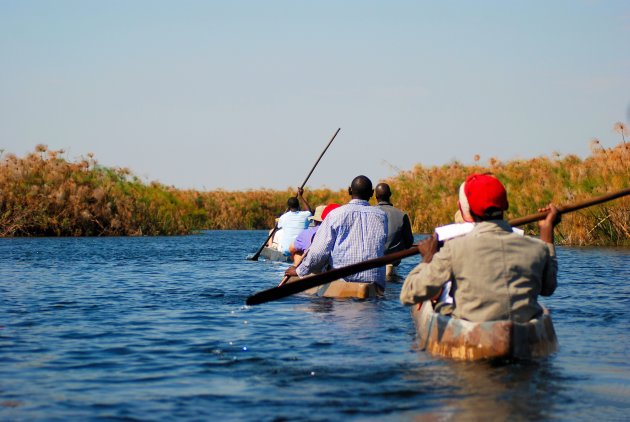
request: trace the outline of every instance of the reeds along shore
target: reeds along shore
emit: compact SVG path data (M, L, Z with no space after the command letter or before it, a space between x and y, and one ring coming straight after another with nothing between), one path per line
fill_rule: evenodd
M35 151L21 158L5 153L0 158L0 236L57 236L168 235L185 234L204 229L266 229L274 226L274 219L285 210L286 200L295 191L257 190L235 192L219 190L206 192L180 190L154 182L144 183L127 169L100 167L92 155L71 162L63 158L63 151L48 150L45 145L38 145ZM491 158L487 165L464 165L457 162L438 167L424 167L419 165L388 180L394 194L392 202L409 214L415 233L431 233L434 227L450 223L457 208L457 193L459 185L470 174L478 172L492 172L506 185L510 204L507 218L530 214L552 201L558 204L569 204L628 187L630 183L630 144L623 143L608 149L593 140L590 157L582 159L571 154L562 158L558 155L504 162ZM563 222L557 229L557 243L575 245L630 245L630 198L624 198L563 216ZM312 206L334 202L345 203L349 199L346 190L306 189L305 196ZM528 232L535 234L537 225L529 225Z

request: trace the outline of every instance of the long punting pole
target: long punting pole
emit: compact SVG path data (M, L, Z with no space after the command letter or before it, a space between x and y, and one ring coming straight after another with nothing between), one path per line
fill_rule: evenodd
M332 143L339 132L341 128L338 128L324 149L321 153L300 187L300 189L303 189L316 167L327 150ZM277 222L267 238L257 251L253 256L247 258L248 260L252 260L257 261L259 257L265 246L275 233L278 229Z

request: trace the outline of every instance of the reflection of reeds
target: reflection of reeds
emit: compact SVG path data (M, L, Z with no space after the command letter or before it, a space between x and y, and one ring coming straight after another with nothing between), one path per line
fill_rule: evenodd
M0 236L29 236L140 235L183 234L202 229L265 229L273 226L275 218L285 210L287 197L294 195L294 188L285 191L263 190L234 192L221 190L205 192L179 190L156 183L145 184L125 168L106 168L98 165L92 154L75 162L64 160L62 151L49 151L45 145L38 145L33 153L21 158L3 151L0 157ZM491 157L487 166L482 166L476 157L474 165L467 166L457 162L442 166L426 167L419 165L388 180L394 193L392 202L410 215L414 232L429 233L437 226L450 223L457 206L458 185L471 173L491 171L504 183L508 191L510 206L507 218L530 214L551 201L560 204L568 204L620 189L628 188L630 184L627 162L630 158L630 145L625 142L607 150L595 139L591 144L591 156L585 159L572 155L562 157L555 152L551 158L541 157L503 162ZM630 198L626 197L578 212L565 215L558 229L558 241L567 244L609 244L630 245ZM346 203L349 198L345 190L306 190L305 196L313 207L334 202ZM537 226L531 225L527 229L533 233Z

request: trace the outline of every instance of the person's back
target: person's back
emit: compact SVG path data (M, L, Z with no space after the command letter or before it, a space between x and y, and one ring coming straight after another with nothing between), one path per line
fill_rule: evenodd
M278 228L281 228L283 232L282 238L279 245L281 251L284 253L288 252L289 247L298 235L308 227L309 223L308 219L312 214L308 211L288 211L280 217L278 224Z
M298 275L302 277L313 272L319 272L329 268L338 268L379 257L384 255L384 245L387 238L387 216L383 211L375 207L370 206L368 200L372 195L371 183L367 177L359 176L353 182L350 191L353 199L349 203L330 212L319 228L307 255L295 271L287 272L286 275ZM346 281L367 282L374 282L383 288L385 284L385 271L384 266L354 274L345 278Z
M391 193L389 185L385 183L379 183L375 189L376 198L378 202L376 206L387 214L388 222L388 236L385 245L385 255L402 250L407 249L412 245L414 240L410 222L408 215L401 210L394 207L390 201Z
M282 230L282 236L279 242L279 250L288 256L290 246L297 236L309 226L309 217L313 214L310 206L303 197L303 190L299 187L298 189L296 197L289 198L287 202L288 210L278 219L277 228ZM300 203L301 201L308 210L309 211L300 211Z
M553 205L549 205L547 218L539 222L540 239L524 237L513 232L512 228L503 218L503 213L508 207L507 196L504 188L497 179L489 175L473 175L467 178L465 187L471 215L475 222L474 230L466 235L448 240L441 249L437 252L437 239L433 237L419 243L418 248L423 257L422 263L410 272L401 290L400 299L403 304L419 303L437 295L445 280L451 280L454 293L454 316L476 322L496 320L510 320L525 322L541 314L542 310L537 301L538 295L550 296L556 288L557 261L553 244L553 230L558 221L558 210Z
M293 259L294 265L298 265L301 261L304 254L310 246L322 222L331 211L339 207L339 204L334 203L329 205L322 205L317 207L313 216L308 218L314 225L299 233L289 248L289 251Z
M456 306L452 315L471 321L485 321L510 319L523 322L528 321L543 312L537 301L537 295L550 295L556 287L553 263L550 267L550 248L541 240L522 236L513 232L511 226L503 219L477 223L471 234L449 240L433 258L434 266L452 274L454 295Z
M384 246L386 239L386 217L383 212L357 199L354 199L347 204L330 213L327 220L323 222L314 240L307 258L311 255L316 248L317 240L328 238L331 242L321 249L331 249L328 265L332 268L338 268L379 257L384 255ZM346 281L378 282L382 284L385 275L383 266L375 269L360 272L347 277ZM328 236L321 235L326 232Z

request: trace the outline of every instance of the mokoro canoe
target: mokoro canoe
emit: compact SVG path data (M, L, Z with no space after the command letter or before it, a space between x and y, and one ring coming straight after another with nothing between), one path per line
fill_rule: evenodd
M439 314L434 311L432 303L428 301L421 305L412 305L412 315L416 328L418 344L421 349L433 355L459 360L471 361L489 359L522 359L527 360L546 356L556 351L558 347L557 339L549 311L543 307L543 315L526 323L522 323L506 320L477 323Z
M383 293L380 287L373 283L349 282L340 279L305 291L305 293L322 297L341 298L350 298L365 299L382 295Z
M389 282L396 283L400 283L404 282L404 277L400 276L398 272L398 265L387 264L386 267L386 281Z
M382 290L376 283L348 282L342 279L338 279L326 284L309 289L304 291L304 293L316 296L334 298L348 298L365 299L384 295ZM300 280L298 277L293 277L288 280L288 283Z
M281 252L273 248L270 248L265 246L259 255L268 260L282 262L288 262L292 263L291 256L286 256Z

